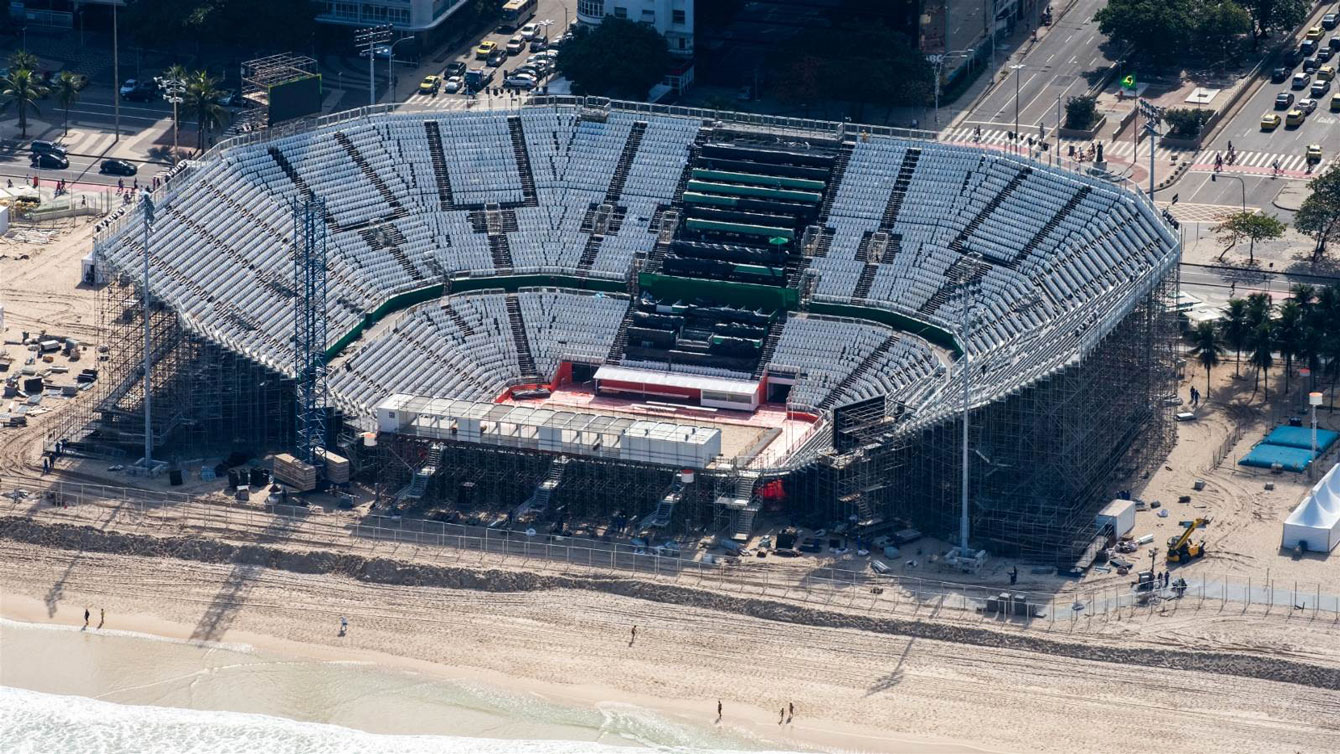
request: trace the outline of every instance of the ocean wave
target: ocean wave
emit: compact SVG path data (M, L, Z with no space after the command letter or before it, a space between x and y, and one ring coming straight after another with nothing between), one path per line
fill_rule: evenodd
M245 751L289 754L429 754L616 754L628 748L597 743L550 740L503 740L445 736L418 736L373 734L329 724L302 722L258 714L116 704L77 696L65 696L0 686L0 739L6 752L41 754L60 751L99 754L204 754ZM688 754L723 754L728 750L676 745L654 745L655 750ZM631 735L628 710L606 710L614 718L625 718L612 726L627 739L635 740L644 736ZM664 731L646 739L660 738Z

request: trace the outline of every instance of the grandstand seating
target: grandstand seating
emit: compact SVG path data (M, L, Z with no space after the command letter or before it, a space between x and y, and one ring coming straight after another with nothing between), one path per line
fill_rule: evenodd
M329 332L333 343L391 298L457 277L544 271L625 280L639 255L649 256L651 269L665 274L781 288L798 287L800 270L814 277L813 293L825 302L865 303L956 331L961 312L960 282L974 283L972 348L988 362L1021 359L1012 379L1063 358L1060 332L1075 342L1176 251L1176 240L1138 199L1103 181L974 148L875 136L800 139L686 117L614 109L598 117L577 107L545 105L502 111L399 112L361 118L212 152L175 185L153 228L153 294L178 310L189 327L284 373L292 372L292 202L311 195L325 200L328 212ZM627 364L741 377L785 366L803 371L793 399L816 406L906 385L938 368L925 344L876 325L796 315L777 331L773 312L756 322L732 320L715 302L685 302L686 312L657 313L674 303L525 290L516 299L536 374L551 376L561 356L599 352L625 338L629 346L612 354ZM482 397L523 376L504 296L478 293L423 306L366 336L333 377L332 390L346 406L365 411L390 390ZM96 244L102 259L136 276L143 249L136 225L120 225ZM658 245L656 218L669 206L681 216L673 241ZM817 223L822 250L806 256L798 240ZM611 208L601 234L592 220L601 205ZM869 253L876 233L885 245L877 259ZM809 339L833 340L843 347L808 345Z

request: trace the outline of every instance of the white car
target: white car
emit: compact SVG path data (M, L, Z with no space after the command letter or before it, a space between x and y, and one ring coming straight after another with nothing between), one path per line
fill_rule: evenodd
M464 86L464 79L460 76L451 76L445 81L444 90L447 93L456 93L461 91Z
M534 88L537 84L536 79L529 75L522 73L518 73L510 76L504 81L504 86L508 88L523 89L528 90Z
M521 28L519 33L521 37L527 41L534 39L540 32L540 26L535 23L528 23Z

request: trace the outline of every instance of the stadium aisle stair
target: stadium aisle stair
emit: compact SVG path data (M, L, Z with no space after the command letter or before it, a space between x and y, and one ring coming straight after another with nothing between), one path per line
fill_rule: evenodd
M891 193L880 223L880 228L887 230L892 228L896 222L903 202L907 194L913 174L914 174L921 155L921 150L917 148L912 148L907 150L901 163L894 187Z
M603 237L593 234L588 236L581 256L578 263L578 269L583 270L589 270L594 263L597 257Z
M821 226L826 224L833 204L836 198L852 154L855 148L854 143L844 141L840 148L828 181L828 190L819 211L817 222Z
M1033 172L1031 168L1024 168L1018 172L1002 190L995 195L971 221L967 224L949 244L950 249L960 254L964 253L964 244L981 225L1017 188Z
M299 175L287 158L276 146L270 146L267 151L282 171L306 198L314 199L315 195L303 178ZM333 223L332 219L327 215L327 223Z
M673 477L671 484L658 502L654 510L641 521L640 528L644 530L652 528L664 528L670 525L673 515L673 511L676 506L683 498L686 492L685 485L680 482L678 472Z
M359 235L369 247L375 250L385 249L411 278L416 281L424 280L425 276L408 258L393 237L399 234L392 225L384 225L376 227L364 227L358 230Z
M1073 195L1067 203L1050 218L1047 222L1024 246L1008 266L1012 268L1030 256L1048 235L1054 231L1079 205L1091 192L1092 188L1088 186L1083 186Z
M391 191L383 179L377 173L368 162L366 158L356 147L344 132L336 132L333 136L350 157L392 210L387 219L393 219L405 216L408 212L395 194Z
M819 405L819 409L827 409L832 407L846 390L860 381L864 376L899 340L898 335L894 334L889 336L876 348L868 353L858 365L822 399Z
M462 333L467 337L473 337L476 333L475 329L466 321L456 309L448 303L444 303L442 307L442 311L452 322L458 329Z
M542 513L548 509L553 494L561 484L570 459L566 456L559 456L552 461L546 477L538 484L530 497L514 510L514 518L530 512Z
M450 183L450 178L443 151L439 126L436 121L426 121L424 125L428 141L428 146L439 198L441 211L448 211L453 208L454 200Z
M488 235L488 245L495 268L500 271L511 270L513 263L508 237L504 234Z
M410 483L396 498L401 499L421 499L426 492L428 483L436 473L441 461L441 456L444 449L443 445L435 442L431 447L422 467L416 471Z
M761 508L761 504L754 495L754 486L758 479L758 475L753 472L743 472L737 480L736 498L748 501L745 507L738 511L732 539L736 541L746 542L752 530L755 517Z
M611 204L616 203L621 195L630 171L631 166L639 148L648 125L645 121L634 122L616 165L614 174L606 193L604 201Z
M962 257L954 263L946 273L944 282L918 311L921 315L930 316L949 301L955 291L962 285L971 285L980 281L991 268L988 264L971 261L966 257Z
M528 380L536 380L542 378L537 372L521 312L517 294L509 292L506 296L506 307L513 339L516 347L518 364L521 371L522 378Z
M752 376L756 379L761 377L766 366L771 360L776 350L786 323L786 311L781 311L771 324L763 346L760 352L759 363Z
M516 165L519 172L523 197L523 206L530 207L537 207L538 203L534 178L521 120L519 116L510 116L507 120L508 129L511 138Z

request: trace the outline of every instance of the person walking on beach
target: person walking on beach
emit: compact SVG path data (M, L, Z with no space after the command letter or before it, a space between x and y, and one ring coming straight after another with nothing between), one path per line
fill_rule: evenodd
M341 616L340 621L340 630L338 635L341 637L345 636L347 633L348 622L345 616Z
M102 629L105 622L105 608L100 608L100 620L99 624L97 628Z
M794 716L794 702L788 702L788 708L787 721L786 719L787 725L791 723Z
M90 610L86 607L84 614L84 629L87 629L89 624L90 618Z
M782 725L785 721L786 712L786 708L784 707L780 709L778 725Z
M635 624L631 629L630 641L629 642L629 647L632 647L636 639L637 633L637 627Z
M716 722L719 723L721 722L723 714L722 702L718 699L717 710L718 715Z

